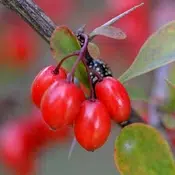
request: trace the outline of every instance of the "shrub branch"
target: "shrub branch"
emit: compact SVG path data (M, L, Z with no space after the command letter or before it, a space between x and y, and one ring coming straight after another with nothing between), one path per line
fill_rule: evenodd
M17 15L21 16L23 20L27 22L48 44L50 44L50 38L52 34L56 27L56 25L44 12L38 5L31 0L0 0L0 3L16 13ZM123 127L129 124L137 122L143 122L143 121L137 112L132 108L131 113L130 120L126 123L124 125L120 125Z

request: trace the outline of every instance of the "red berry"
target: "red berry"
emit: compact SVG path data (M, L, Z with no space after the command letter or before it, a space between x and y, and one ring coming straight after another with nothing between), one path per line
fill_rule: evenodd
M11 121L13 122L8 122L1 128L0 143L0 151L1 155L0 155L2 160L8 168L9 168L19 174L30 174L28 173L34 170L35 162L35 153L31 151L29 141L26 135L25 129L19 123L15 122Z
M2 51L6 59L6 63L9 65L21 68L25 68L29 66L32 61L34 61L37 56L39 48L36 47L38 47L36 39L32 34L28 34L31 33L27 31L25 26L22 26L23 28L23 30L21 30L21 25L21 24L17 26L13 26L13 25L8 27L5 32L1 37L2 43L3 41Z
M59 142L60 143L65 143L70 136L71 136L70 131L71 128L67 127L67 126L60 129L55 132L49 129L48 125L45 123L42 117L41 111L36 109L32 111L32 113L25 117L25 119L21 123L26 129L26 134L28 138L32 138L30 140L30 147L32 147L32 149L36 151L41 149L43 147L51 143Z
M96 149L100 148L106 141L110 133L111 127L110 117L105 106L98 100L92 101L87 100L82 104L79 115L75 122L74 128L75 136L77 140L82 147L88 151L93 151Z
M106 107L113 120L119 123L128 120L130 113L131 109L130 100L129 96L126 90L122 84L117 80L111 77L105 77L102 81L97 83L95 87L96 96Z
M39 107L40 107L41 100L44 93L48 88L48 87L56 81L61 79L65 79L66 77L66 73L64 69L62 68L59 69L59 73L58 74L54 73L55 67L56 66L48 66L39 72L39 73L35 78L32 85L31 89L31 93L32 99L36 106Z
M51 85L45 93L42 99L41 104L41 110L43 117L45 121L52 129L56 129L62 127L66 125L73 124L73 123L79 112L81 103L85 100L85 96L82 90L75 85L75 84L64 81L59 81Z

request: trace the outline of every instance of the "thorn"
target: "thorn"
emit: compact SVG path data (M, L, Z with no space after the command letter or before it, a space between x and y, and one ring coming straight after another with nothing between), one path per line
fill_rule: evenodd
M76 143L76 138L74 137L71 144L68 155L68 160L70 160L72 153L75 148L77 141Z

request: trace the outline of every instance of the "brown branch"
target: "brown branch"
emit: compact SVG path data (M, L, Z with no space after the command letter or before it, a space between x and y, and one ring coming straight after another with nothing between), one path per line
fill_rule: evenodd
M122 127L122 128L130 124L135 123L139 123L137 122L141 123L144 123L143 119L141 117L135 110L136 109L131 108L131 112L129 120L119 125Z
M1 5L2 4L13 11L23 18L23 20L27 22L48 44L50 42L50 38L52 34L52 33L56 27L56 26L52 20L31 0L0 0ZM133 109L132 108L130 119L128 122L120 126L122 126L123 127L131 123L139 122L143 122L143 121L137 112Z
M4 5L15 12L20 16L40 35L43 39L49 43L50 37L56 26L52 20L31 0L0 0L0 3Z

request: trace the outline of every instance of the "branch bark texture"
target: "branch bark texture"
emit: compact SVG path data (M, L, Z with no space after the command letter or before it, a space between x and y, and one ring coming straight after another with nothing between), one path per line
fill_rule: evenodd
M51 35L54 30L56 26L54 22L35 4L32 0L0 0L0 3L4 5L8 8L12 10L22 17L38 34L47 42L49 42Z

